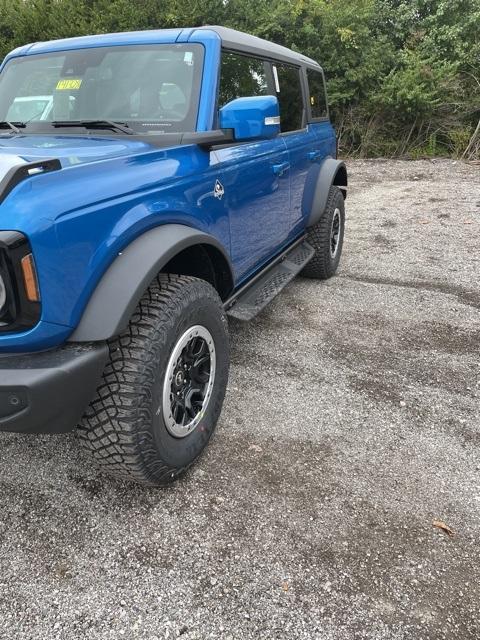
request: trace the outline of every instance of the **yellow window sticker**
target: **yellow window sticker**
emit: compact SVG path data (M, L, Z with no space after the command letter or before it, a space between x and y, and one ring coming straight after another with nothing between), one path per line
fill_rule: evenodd
M82 79L62 79L57 82L56 89L57 91L72 90L76 90L80 89L82 83Z

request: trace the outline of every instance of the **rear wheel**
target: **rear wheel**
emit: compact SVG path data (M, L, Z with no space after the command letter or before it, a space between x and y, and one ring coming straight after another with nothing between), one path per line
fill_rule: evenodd
M331 186L325 210L320 220L308 229L307 241L315 250L314 256L302 271L301 275L312 278L321 279L327 279L334 275L339 265L343 244L345 221L345 207L344 200L341 190L335 186Z
M79 437L104 470L124 478L151 485L161 485L173 481L191 465L207 445L219 418L227 383L229 363L229 347L226 317L218 294L207 282L191 277L160 274L152 283L142 298L125 332L109 342L110 357L96 395L78 428Z

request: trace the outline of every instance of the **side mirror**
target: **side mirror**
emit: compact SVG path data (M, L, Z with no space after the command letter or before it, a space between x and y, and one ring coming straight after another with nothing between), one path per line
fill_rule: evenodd
M280 133L280 120L279 103L275 96L268 95L266 96L244 97L235 99L223 106L219 112L219 125L221 129L232 129L235 141L242 141L273 138Z

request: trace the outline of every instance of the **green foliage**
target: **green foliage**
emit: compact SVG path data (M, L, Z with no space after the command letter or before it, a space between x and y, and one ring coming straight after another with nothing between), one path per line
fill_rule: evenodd
M400 53L398 66L389 73L375 97L381 107L387 109L399 119L408 123L413 118L424 118L430 116L432 112L453 97L453 91L456 74L456 65L450 63L423 57L418 50L407 50Z
M261 36L300 51L320 61L326 72L330 102L343 153L367 155L435 155L442 154L476 156L480 147L480 26L480 0L291 0L58 0L0 0L0 57L15 47L29 42L94 33L209 24L222 24Z

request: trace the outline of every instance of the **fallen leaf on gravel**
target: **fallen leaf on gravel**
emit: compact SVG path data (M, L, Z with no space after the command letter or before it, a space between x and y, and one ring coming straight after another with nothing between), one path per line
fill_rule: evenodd
M248 448L248 450L251 450L257 452L262 452L262 448L260 446L253 444L251 444Z
M433 520L433 526L440 529L445 532L448 536L453 537L456 533L442 521L438 520Z
M283 591L287 592L289 590L289 586L288 582L284 581L282 584L282 587Z

